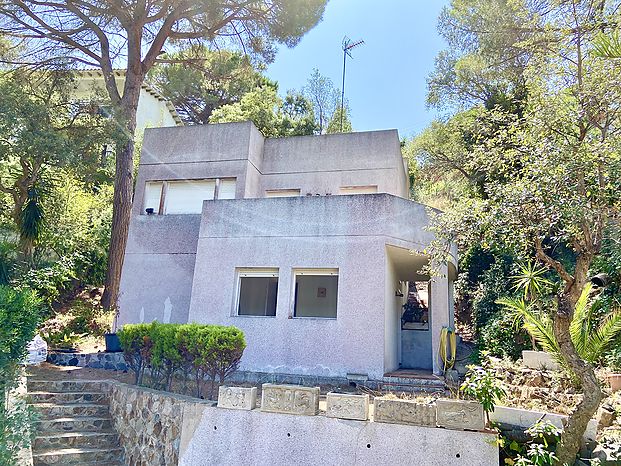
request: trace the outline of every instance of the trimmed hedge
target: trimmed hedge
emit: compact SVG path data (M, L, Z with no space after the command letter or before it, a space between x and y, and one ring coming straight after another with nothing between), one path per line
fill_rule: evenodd
M187 392L189 382L194 386L193 394L200 398L204 396L204 386L206 381L210 382L209 398L213 400L215 382L223 383L225 379L237 369L246 346L243 332L237 328L214 325L190 324L163 324L156 321L148 324L127 324L118 333L126 362L134 374L136 383L170 391L175 375L181 375L182 391ZM148 381L144 374L148 374Z

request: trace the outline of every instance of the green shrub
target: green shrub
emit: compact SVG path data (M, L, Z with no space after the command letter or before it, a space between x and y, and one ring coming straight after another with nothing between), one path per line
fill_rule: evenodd
M487 365L481 366L470 365L465 380L461 386L460 389L465 395L481 403L489 421L489 413L494 411L495 404L503 399L507 395L500 380L496 378L494 371L488 368Z
M486 353L492 356L503 358L509 358L515 361L522 357L522 351L527 350L532 348L531 341L528 333L515 322L515 317L507 311L503 310L489 320L485 326L480 329L477 345L478 354Z
M134 374L136 384L141 384L146 366L150 358L150 349L151 345L149 336L151 324L133 324L129 325L125 325L121 330L117 332L127 365Z
M28 439L27 433L32 425L32 414L22 400L15 400L9 405L5 404L7 392L17 384L20 364L25 358L28 344L34 336L42 315L42 302L32 290L18 290L5 286L0 286L0 464L17 464L16 455L25 444Z
M16 369L25 356L27 344L33 339L42 315L42 305L40 300L32 290L17 290L7 286L0 286L0 407L4 399L2 393L5 388L9 388L14 381Z
M189 324L163 324L155 322L148 324L125 325L118 333L127 363L135 375L136 384L146 383L145 372L149 373L147 384L155 388L166 388L170 391L175 374L180 374L186 391L188 381L192 381L194 387L193 394L199 398L203 396L205 383L210 382L209 398L213 398L214 394L215 382L223 383L238 367L246 345L243 333L238 328L213 325Z

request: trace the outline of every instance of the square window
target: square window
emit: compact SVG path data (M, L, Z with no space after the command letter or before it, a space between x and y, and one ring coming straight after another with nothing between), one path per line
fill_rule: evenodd
M330 318L335 319L337 317L338 285L338 269L306 269L294 271L295 282L294 299L294 317Z
M244 269L238 271L238 281L236 305L236 314L240 316L267 316L272 317L276 315L278 284L278 270L260 270Z

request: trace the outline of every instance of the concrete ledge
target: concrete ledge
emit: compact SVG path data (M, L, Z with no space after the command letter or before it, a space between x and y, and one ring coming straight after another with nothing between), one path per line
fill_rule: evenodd
M486 422L483 407L479 402L472 401L445 399L439 399L437 402L437 426L451 429L474 430L484 430Z
M502 406L495 406L494 411L489 414L490 422L496 423L505 428L509 428L516 427L521 429L525 429L529 427L539 420L547 420L559 428L563 428L563 422L567 419L566 415L514 408ZM591 419L588 424L583 440L586 442L594 441L597 433L597 420Z
M538 369L559 370L560 366L552 357L549 353L543 351L539 351L523 350L522 353L522 357L523 365L529 368Z

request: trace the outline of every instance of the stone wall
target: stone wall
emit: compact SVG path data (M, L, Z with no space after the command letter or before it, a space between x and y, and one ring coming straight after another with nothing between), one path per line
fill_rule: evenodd
M48 353L47 360L49 363L61 366L68 366L87 367L97 369L117 370L124 371L128 369L127 365L124 358L123 353L107 353L103 352L97 353L68 353L52 351Z
M185 408L197 405L212 406L212 402L205 402L187 397L116 382L108 381L107 386L110 402L110 409L115 428L119 434L121 444L124 449L126 462L134 466L170 466L178 464L181 434Z

